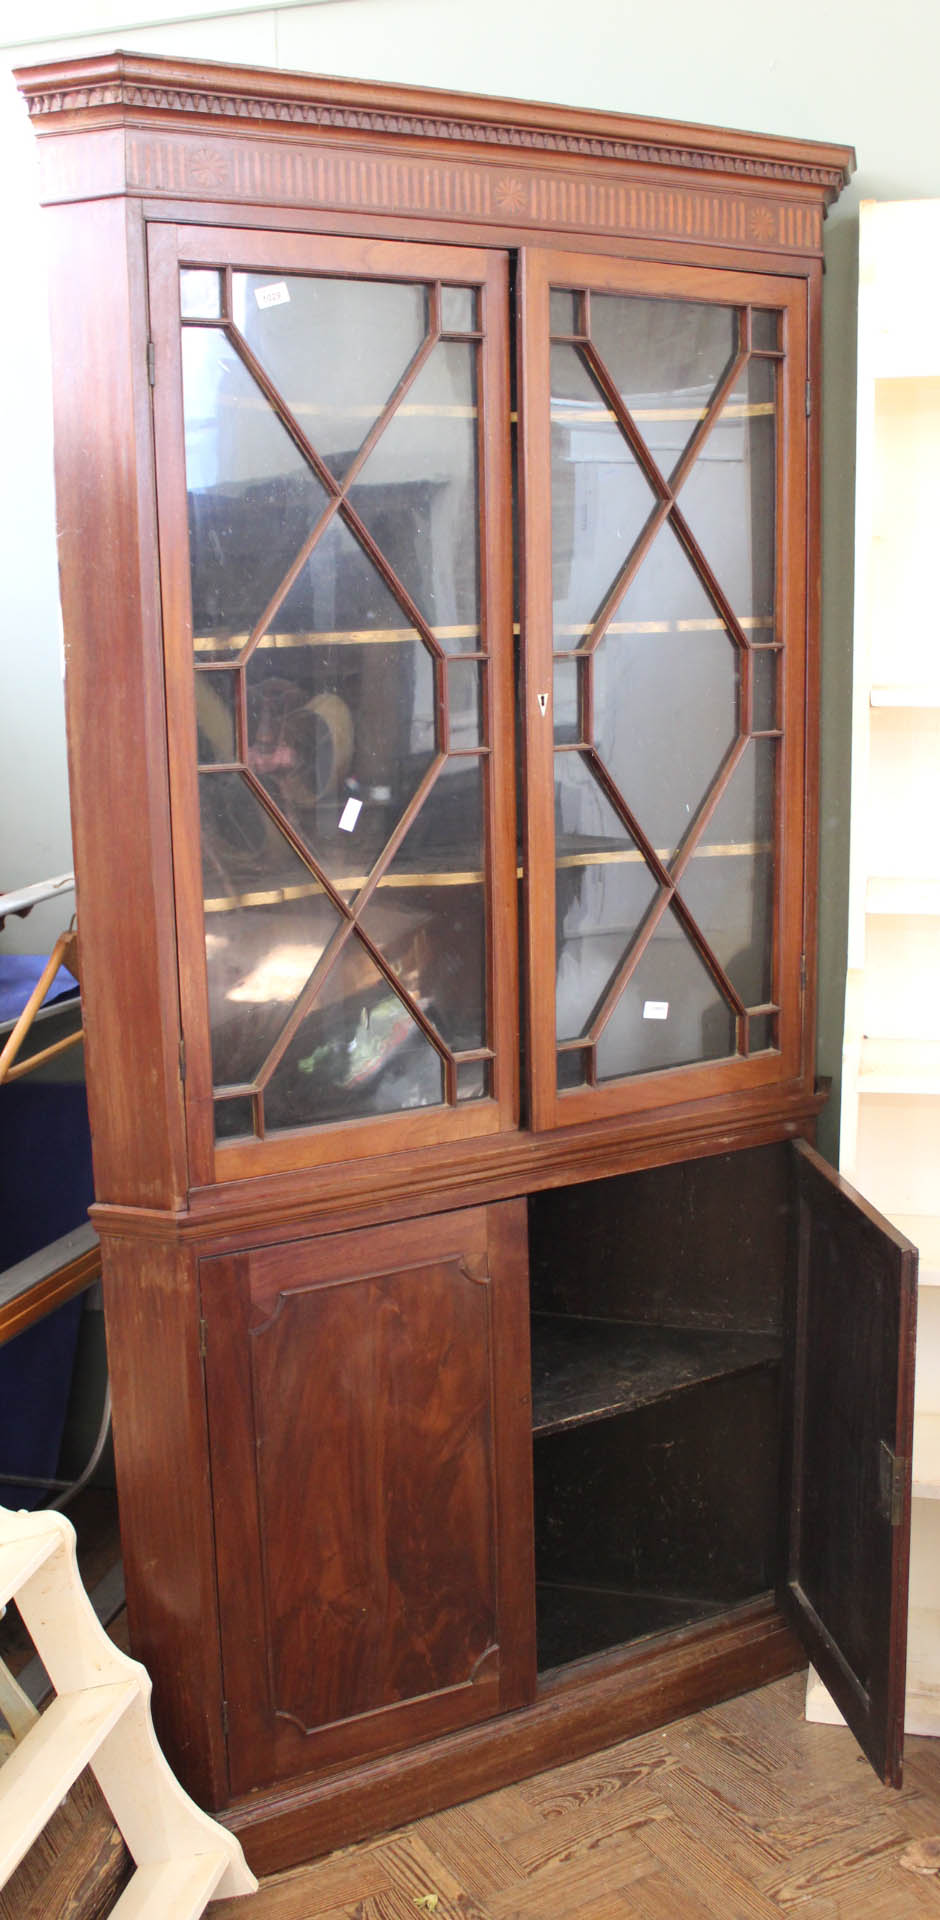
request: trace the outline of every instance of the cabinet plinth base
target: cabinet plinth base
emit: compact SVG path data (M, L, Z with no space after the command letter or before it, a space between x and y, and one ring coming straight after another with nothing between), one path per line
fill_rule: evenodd
M533 1705L372 1764L252 1795L232 1805L218 1816L239 1838L253 1870L262 1875L284 1870L346 1845L647 1731L805 1667L807 1657L771 1599L740 1608L716 1621L630 1649L584 1661L546 1678Z

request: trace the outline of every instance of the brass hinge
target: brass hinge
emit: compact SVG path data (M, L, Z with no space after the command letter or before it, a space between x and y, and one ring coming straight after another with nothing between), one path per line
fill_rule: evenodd
M807 972L806 955L804 951L800 958L800 990L801 996L805 995L807 983Z
M155 386L155 347L152 339L147 341L147 368L149 384L153 387Z
M207 1356L207 1322L204 1316L201 1316L199 1322L199 1351L201 1359L205 1360Z
M186 1060L185 1041L182 1037L179 1042L178 1055L179 1075L181 1083L185 1086L186 1078Z
M879 1503L883 1517L889 1520L891 1526L896 1527L901 1524L904 1508L904 1498L910 1463L907 1459L895 1455L886 1442L882 1441L880 1455L879 1482Z
M806 417L810 417L812 412L812 389L811 382L807 379L805 387L805 409Z

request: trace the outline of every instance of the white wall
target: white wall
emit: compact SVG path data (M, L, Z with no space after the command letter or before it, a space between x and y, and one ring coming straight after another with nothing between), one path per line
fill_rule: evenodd
M33 0L15 45L13 0L0 1L0 55L9 67L70 54L126 48L468 89L855 143L860 172L828 221L824 401L824 616L820 1071L839 1076L844 978L849 770L857 208L859 199L940 196L936 85L940 62L940 11L935 0L790 0L787 8L745 8L739 0L591 1L576 7L559 0L329 0L258 7L234 0L226 14L208 0L135 6L134 0ZM6 292L0 308L3 379L0 478L0 889L69 865L55 588L46 333L32 184L32 141L5 71L0 99L0 160L10 184L5 225ZM7 943L40 948L48 937L36 913L25 923L7 923ZM822 1139L828 1149L834 1143L835 1100Z

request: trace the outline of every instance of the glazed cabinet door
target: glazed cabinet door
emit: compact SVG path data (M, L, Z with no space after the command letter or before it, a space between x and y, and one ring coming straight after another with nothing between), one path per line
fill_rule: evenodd
M524 1203L509 1203L208 1260L201 1264L207 1386L231 1789L234 1795L283 1777L403 1747L528 1701L535 1685L531 1495L531 1441Z
M478 250L160 225L150 229L149 259L162 598L166 657L172 822L191 1163L194 1184L479 1136L514 1125L517 1109L507 271L505 255Z
M526 853L532 1100L536 1127L562 1125L800 1079L808 1071L803 1006L807 613L807 292L799 279L531 250L523 258L520 338L525 542L523 642L527 797Z
M785 1577L780 1598L817 1670L878 1773L889 1784L900 1785L903 1750L917 1280L917 1251L809 1146L795 1142L795 1276L793 1326L793 1409Z

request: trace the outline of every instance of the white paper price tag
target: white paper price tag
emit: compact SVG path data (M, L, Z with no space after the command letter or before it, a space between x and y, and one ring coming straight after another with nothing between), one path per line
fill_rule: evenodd
M356 825L363 803L357 799L349 798L345 804L338 823L339 829L348 832L352 832Z
M290 302L290 295L287 285L283 281L272 285L269 285L255 289L255 297L257 305L260 309L270 308Z
M667 1020L669 1011L669 1003L660 1001L645 1001L643 1005L643 1020Z

